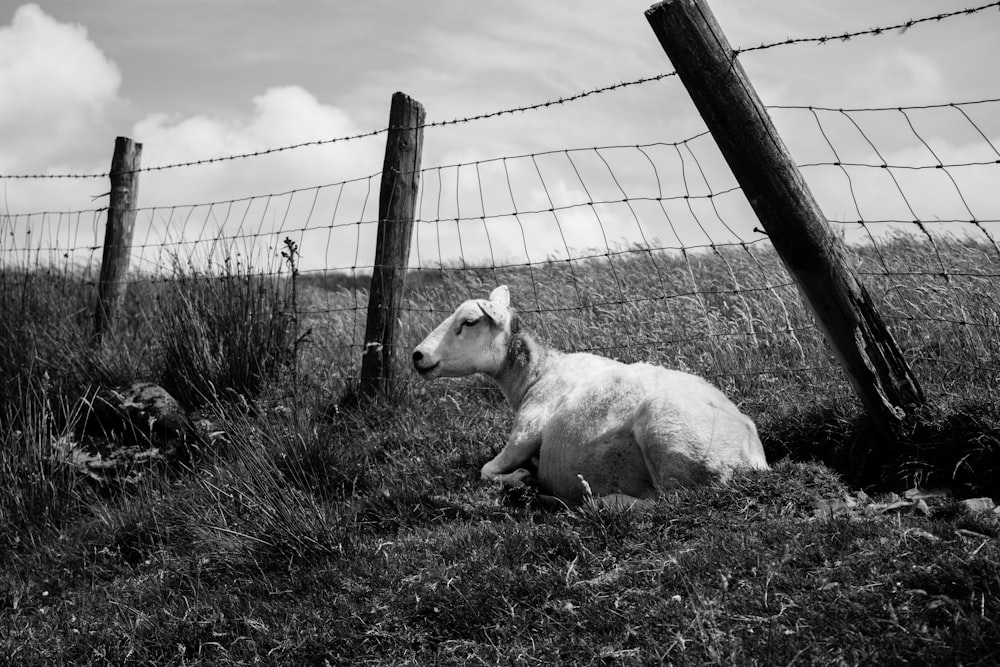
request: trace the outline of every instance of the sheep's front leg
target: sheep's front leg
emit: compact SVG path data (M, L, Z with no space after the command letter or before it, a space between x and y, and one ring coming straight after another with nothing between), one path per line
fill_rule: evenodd
M526 466L531 466L532 458L537 456L541 446L541 437L540 433L527 432L523 429L515 427L508 442L496 456L481 468L481 478L489 480L498 480L510 485L514 485L534 476Z

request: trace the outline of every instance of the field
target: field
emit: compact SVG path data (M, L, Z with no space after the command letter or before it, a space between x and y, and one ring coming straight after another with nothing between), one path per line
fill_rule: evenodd
M367 298L361 281L322 275L264 278L239 265L210 280L181 264L169 280L132 284L117 336L92 345L93 287L69 274L0 270L0 664L243 664L998 664L1000 657L1000 520L994 512L969 512L960 500L1000 494L1000 427L996 258L990 247L941 241L934 250L950 277L916 275L928 267L925 244L899 238L857 258L930 402L910 415L894 443L870 428L842 374L771 251L741 249L679 258L633 250L584 262L493 269L420 271L410 277L398 376L389 397L364 402L353 395ZM484 296L497 282L508 284L528 324L556 346L656 362L708 376L757 421L773 470L740 475L728 486L682 490L634 511L589 508L552 512L535 506L530 489L506 489L479 480L478 469L503 443L511 418L499 392L481 378L422 384L405 366L410 347L463 298ZM95 385L118 386L141 380L158 382L213 427L182 464L152 463L110 483L97 483L57 456L54 443L72 434L82 397Z

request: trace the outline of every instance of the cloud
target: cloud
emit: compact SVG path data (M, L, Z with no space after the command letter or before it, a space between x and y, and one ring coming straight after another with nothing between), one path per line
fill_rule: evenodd
M358 133L357 128L345 113L334 107L321 104L311 93L297 86L271 88L253 99L253 107L249 118L216 118L205 116L179 117L161 113L152 115L137 123L134 130L135 138L147 145L144 161L152 165L194 161L228 155L249 153L326 138L332 138Z
M136 124L133 135L143 146L142 165L154 169L141 174L139 219L136 228L151 248L159 244L172 244L180 256L221 257L229 252L254 253L257 263L274 261L286 235L300 244L307 267L370 265L369 251L374 225L359 225L377 219L378 178L364 178L381 170L385 135L357 140L312 145L285 151L270 152L275 148L360 134L359 128L342 110L322 103L300 86L273 87L253 99L251 112L245 117L173 116L155 113ZM254 153L263 155L159 170L155 167ZM165 260L161 258L150 261L159 268ZM211 245L214 238L223 238L221 244Z
M34 4L26 4L16 10L9 26L0 27L0 128L0 167L4 172L40 169L62 160L65 154L88 144L92 139L91 127L117 99L121 76L118 69L89 38L86 29L81 26L60 23Z
M95 151L110 161L111 149L106 120L109 108L117 103L121 77L117 66L107 58L82 26L61 23L32 3L17 8L9 25L0 26L0 143L0 174L92 172L107 168L107 161L102 165L92 162ZM102 203L93 199L108 189L106 183L91 179L61 180L4 180L0 209L4 214L33 211L97 209ZM51 248L52 255L62 256L59 246L92 244L97 225L95 212L70 216L33 215L0 220L7 242L17 247Z
M901 100L906 104L936 103L946 99L947 84L941 65L926 55L905 49L898 49L879 54L845 80L848 99L863 101L868 106L875 106L899 104Z
M626 9L605 3L534 3L518 0L497 16L466 11L460 2L409 8L384 27L391 38L373 51L366 27L383 17L375 4L338 13L336 38L317 51L297 27L273 34L296 35L293 41L268 43L284 60L258 59L260 31L296 16L247 7L246 30L232 44L216 11L204 2L203 32L163 31L124 42L113 27L145 21L141 12L123 16L50 5L86 22L120 60L127 82L81 26L62 23L32 4L19 8L0 38L0 171L106 172L114 134L128 134L144 144L144 167L268 151L280 146L354 134L384 123L388 92L401 87L427 103L429 120L443 120L553 99L589 88L672 69L641 16L647 3ZM650 197L684 195L688 186L697 189L703 167L715 193L730 188L732 177L713 152L698 148L696 156L670 149L605 151L606 167L592 148L571 165L562 149L679 141L703 127L678 79L673 78L539 110L428 129L424 147L425 189L421 196L422 262L476 260L493 253L499 260L532 261L641 241L640 234L676 246L728 241L730 224L744 237L754 222L733 194L713 201L677 199L661 206ZM369 266L378 202L378 178L385 142L384 133L369 140L333 143L243 159L142 173L139 202L146 210L136 227L139 243L184 242L195 237L236 236L272 248L284 233L296 232L306 262L318 267ZM984 42L993 34L978 19L872 38L747 53L742 59L765 102L860 107L974 99L994 74L976 54L965 31L974 25ZM735 46L890 23L912 14L894 4L860 22L856 15L823 8L781 13L772 1L723 1L717 11ZM74 210L105 205L108 179L3 182L8 210ZM779 128L800 162L833 160L812 116L780 113ZM893 156L915 141L901 117L864 129L884 154ZM854 205L838 171L817 187L830 203L831 217L849 217ZM954 205L951 183L907 185L922 215L936 215L926 197ZM877 176L861 182L866 217L880 215L892 199ZM866 141L849 125L836 147L847 158L869 161ZM991 211L963 171L960 184L974 211ZM635 204L592 207L581 200L612 201L621 197L617 180ZM337 106L311 92L328 88L344 98ZM329 69L348 52L358 67ZM263 90L263 81L303 83ZM497 162L490 159L530 153L541 156ZM956 86L964 79L975 79L972 93ZM938 129L921 127L921 136L931 138ZM952 137L955 147L977 141Z
M385 135L354 141L335 142L273 152L274 148L359 134L359 129L343 110L324 104L300 86L273 87L256 97L245 114L230 116L152 114L136 123L130 136L143 145L142 168L154 168L139 174L138 203L140 209L135 226L133 267L154 272L167 269L175 259L219 260L228 252L253 253L256 265L274 263L285 235L302 247L305 266L370 266L375 225L365 223L377 219L379 178L364 178L380 171L384 150ZM94 260L92 248L101 244L104 213L91 211L82 215L16 215L28 211L76 211L107 206L107 179L93 179L23 180L5 182L4 211L15 215L3 223L13 228L16 246L70 249L70 258L83 264ZM48 171L104 172L110 165L110 142L103 136L108 161L85 168L56 168ZM262 155L160 170L155 167L255 153ZM95 117L101 113L100 96L95 94L90 105L79 103ZM55 24L35 9L27 9L28 17ZM24 123L27 111L6 111L10 117ZM32 168L24 162L15 163L21 169Z

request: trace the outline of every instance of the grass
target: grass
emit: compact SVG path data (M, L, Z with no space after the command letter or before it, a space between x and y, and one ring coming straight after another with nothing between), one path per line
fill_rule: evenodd
M0 662L15 664L706 664L994 664L1000 661L1000 520L993 514L968 515L957 500L974 495L998 496L997 329L949 323L995 321L994 296L978 281L954 278L946 285L898 276L870 281L933 405L912 413L897 443L886 443L867 423L773 255L740 251L680 259L634 252L602 262L514 269L422 272L413 276L403 340L415 341L459 301L505 281L532 327L559 346L663 363L709 376L757 420L773 470L739 475L730 485L683 490L635 512L588 508L552 513L533 506L530 495L479 481L478 469L503 443L511 418L498 392L481 379L423 384L401 372L393 399L358 407L341 401L361 354L354 308L364 308L367 296L353 285L260 278L248 267L234 267L219 281L183 268L167 283L134 286L118 335L98 349L89 344L90 289L63 276L0 272L0 374ZM77 398L94 383L124 383L141 379L163 383L226 433L184 467L120 488L89 483L52 455L52 442L72 432ZM919 264L920 245L898 240L880 251L892 267ZM892 505L893 495L913 486L954 488L955 495ZM942 243L938 249L952 266L981 266L980 249Z

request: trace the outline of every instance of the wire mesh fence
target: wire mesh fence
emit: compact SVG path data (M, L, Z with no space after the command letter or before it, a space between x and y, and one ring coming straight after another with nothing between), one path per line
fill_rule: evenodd
M846 395L850 391L796 289L707 131L685 137L617 145L548 148L524 154L476 157L423 168L400 341L401 357L461 299L483 297L495 284L510 284L515 304L531 326L562 348L659 363L706 375L751 409L780 383L790 405L800 399L794 388L822 386L825 393ZM995 192L1000 173L1000 100L991 98L926 106L844 109L815 106L773 106L768 108L832 226L843 236L917 374L947 377L938 398L965 400L994 394L1000 381L1000 318L996 295L1000 268L1000 199ZM157 286L192 276L209 279L250 274L280 282L296 281L296 308L302 329L310 331L307 359L353 383L362 351L378 214L379 172L327 183L216 201L139 207L131 253L131 298L140 310L155 310ZM42 276L66 289L87 289L97 281L106 209L0 214L0 287L7 307ZM654 97L677 80L672 72L592 89L558 99L463 118L425 123L438 134L517 114L523 132L531 132L532 113L557 107L564 113L580 113L578 102L643 91ZM150 175L224 168L233 160L252 162L321 145L341 146L382 136L379 131L231 156L142 168ZM1000 6L995 3L843 35L792 39L739 50L739 54L792 45L803 48L861 36L883 37L909 28L967 16ZM108 174L4 175L9 187L27 179L72 180L102 178Z

